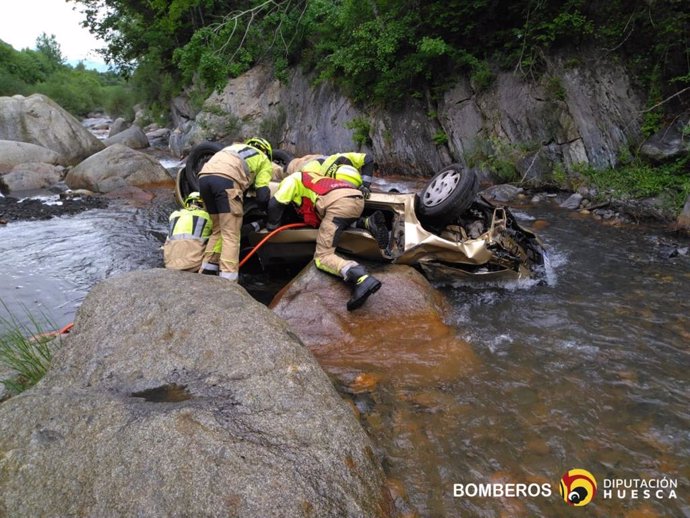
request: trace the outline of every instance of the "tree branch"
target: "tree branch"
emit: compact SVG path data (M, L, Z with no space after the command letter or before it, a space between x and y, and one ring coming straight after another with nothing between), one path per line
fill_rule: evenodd
M687 87L673 94L665 99L646 109L639 112L641 114L649 112L662 105L674 98L688 91L690 91L690 87Z

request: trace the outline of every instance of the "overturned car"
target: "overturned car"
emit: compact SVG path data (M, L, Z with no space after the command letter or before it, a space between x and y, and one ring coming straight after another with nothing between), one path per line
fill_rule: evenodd
M463 279L519 279L533 276L544 264L546 251L536 235L519 225L509 208L495 205L477 193L479 180L474 172L458 164L452 164L435 174L419 193L379 192L373 191L365 203L364 217L378 210L383 213L390 236L388 248L381 250L372 235L364 229L350 228L341 234L337 251L360 259L412 265L421 269L425 276L436 283L447 284ZM306 263L313 257L317 233L316 228L290 228L276 234L256 251L263 269L289 264ZM198 172L206 161L223 146L215 143L202 143L194 148L177 175L176 196L180 204L190 192L198 189ZM294 169L291 156L285 151L274 151L274 180L270 186L273 193L287 169ZM253 201L253 193L249 192L245 200L245 223L265 218ZM243 252L249 251L266 236L266 230L243 236Z

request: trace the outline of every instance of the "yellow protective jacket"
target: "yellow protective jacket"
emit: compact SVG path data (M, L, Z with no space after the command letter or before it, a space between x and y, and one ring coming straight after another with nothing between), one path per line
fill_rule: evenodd
M340 165L350 165L356 168L360 173L362 177L362 183L365 187L369 187L373 179L374 172L376 165L371 154L351 152L339 153L328 156L323 162L321 168L321 174L335 179L337 170Z
M277 222L282 214L282 207L292 203L297 207L297 211L308 225L316 227L320 224L320 218L316 213L315 208L318 198L336 189L345 188L354 189L353 185L348 182L326 177L317 173L303 172L295 172L281 181L278 188L272 198L281 206L269 202L269 211L268 218L269 222Z
M203 210L196 208L192 209L181 209L173 212L169 218L169 232L163 248L164 264L167 269L196 271L200 268L205 247L212 230L212 223L209 214Z

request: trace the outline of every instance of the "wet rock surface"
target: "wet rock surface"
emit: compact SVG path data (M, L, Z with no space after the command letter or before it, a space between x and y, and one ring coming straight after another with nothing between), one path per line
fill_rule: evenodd
M277 295L271 305L276 314L285 319L299 337L312 351L324 368L344 386L351 386L363 372L382 381L420 376L425 379L442 380L462 372L470 372L476 365L476 358L468 344L457 338L455 331L443 322L443 316L449 309L443 296L414 268L403 265L373 265L368 268L382 283L381 289L370 297L362 307L352 312L346 311L346 303L350 296L350 287L337 277L326 274L310 263L298 276Z
M253 299L238 285L209 277L155 268L110 279L94 287L78 312L75 327L56 356L46 377L34 388L0 404L0 514L42 516L119 516L366 517L388 516L388 501L383 492L383 476L366 435L312 356L283 321Z
M67 198L58 201L59 204L48 204L39 199L23 199L7 196L9 197L0 197L0 222L9 222L23 220L38 220L49 219L53 217L78 213L86 210L107 207L109 202L107 198L91 196L79 196L71 199Z
M360 421L383 457L388 486L397 511L403 516L451 516L451 514L422 511L415 514L414 495L406 494L406 489L414 488L422 493L433 492L444 485L432 481L439 466L438 458L429 452L434 435L419 427L420 415L426 421L437 408L450 408L446 400L453 398L437 389L458 379L470 378L483 368L471 345L459 337L456 330L444 322L444 316L452 311L443 295L412 267L401 265L369 265L369 270L383 283L381 289L370 297L362 307L352 312L346 311L345 306L350 294L349 287L339 279L318 270L312 265L307 266L276 298L272 304L274 311L288 322L297 335L312 351L345 398L350 401ZM458 422L467 417L457 413Z

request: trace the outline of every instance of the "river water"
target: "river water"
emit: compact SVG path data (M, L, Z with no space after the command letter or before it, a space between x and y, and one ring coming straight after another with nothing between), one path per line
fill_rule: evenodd
M109 276L129 271L163 266L161 246L167 233L167 218L174 205L173 194L168 194L165 201L148 206L114 200L107 209L90 210L73 216L65 216L39 221L18 221L0 227L0 269L2 276L0 287L0 298L18 321L29 325L32 318L43 325L48 321L57 328L73 321L77 309L92 286Z
M504 286L473 285L442 289L454 307L447 320L473 351L472 363L456 377L428 383L416 377L395 377L371 396L374 400L363 419L373 437L381 444L400 492L406 491L411 516L585 516L582 509L569 508L558 496L558 482L563 474L573 468L587 469L598 480L598 494L585 512L587 516L614 517L690 516L690 299L690 257L668 258L667 238L649 228L608 226L580 214L549 208L531 207L517 211L524 223L538 229L551 254L546 283L525 282ZM552 495L522 498L454 497L455 484L507 484L550 484ZM605 495L606 480L665 479L677 481L676 499L667 491L645 497L644 492ZM435 343L419 344L433 358ZM677 243L683 253L688 241Z
M445 319L472 352L472 365L429 377L393 372L370 393L359 396L360 419L381 452L392 489L399 495L398 507L406 516L433 517L592 516L603 517L690 516L690 323L690 258L682 253L689 243L650 228L631 226L616 227L546 204L515 209L523 223L536 229L549 250L550 260L545 283L525 282L508 285L474 285L440 288L453 307ZM162 266L161 246L173 195L151 207L112 203L110 207L44 221L11 223L0 228L0 300L21 315L21 307L46 314L57 327L70 322L87 292L96 282L121 272ZM586 510L569 508L558 496L558 483L564 472L576 468L587 469L598 480L599 492ZM455 483L471 489L471 484L547 484L552 494L515 498L454 496ZM667 491L645 498L643 493L605 496L606 479L665 479L676 481L675 498ZM415 358L439 356L438 343L419 343ZM669 258L664 242L670 238L678 244L682 255ZM382 356L377 368L395 370Z

